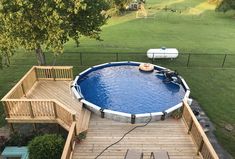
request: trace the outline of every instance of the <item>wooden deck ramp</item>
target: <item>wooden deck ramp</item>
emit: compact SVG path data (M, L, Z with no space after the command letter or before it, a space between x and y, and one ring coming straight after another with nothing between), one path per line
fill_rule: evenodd
M77 132L80 133L88 130L89 123L90 119L91 113L90 111L86 109L82 109L80 115L80 119L79 117L77 128Z
M164 121L160 121L151 123L147 126L142 128L138 128L126 136L121 142L107 150L99 159L123 159L127 149L134 149L141 152L144 152L144 159L149 159L151 151L159 151L164 150L168 151L171 159L199 159L195 145L192 140L186 129L184 124L182 120L176 120L171 118ZM118 140L122 135L135 126L131 124L118 122L106 119L103 119L93 114L92 115L90 122L86 139L79 144L76 145L74 150L73 159L93 159L106 147L112 143Z

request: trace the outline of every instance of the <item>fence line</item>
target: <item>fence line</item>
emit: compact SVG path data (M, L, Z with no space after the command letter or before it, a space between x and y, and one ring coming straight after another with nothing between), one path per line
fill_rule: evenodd
M112 53L106 52L102 53L98 52L65 52L61 56L57 56L56 65L63 65L84 66L92 66L98 64L110 62L121 61L131 61L148 62L168 67L190 67L194 68L194 67L217 68L235 68L235 54L228 53L224 54L216 53L211 54L199 53L179 53L178 57L174 59L160 59L148 58L146 53L133 53L135 52L125 53L114 52ZM36 61L32 60L26 63L26 59L22 58L23 59L15 59L12 64L15 65L35 65ZM49 53L48 59L52 60L52 57Z
M78 63L74 65L83 66L88 66L107 62L118 61L135 61L150 62L155 64L171 66L195 67L205 67L226 68L235 68L235 55L233 54L207 54L199 53L195 54L191 53L180 53L178 57L174 59L169 59L164 58L160 59L156 58L147 58L147 57L146 53L106 53L108 52L102 53L94 53L90 52L86 53L79 52L79 61ZM72 54L76 54L77 53L67 52L65 53ZM154 53L152 57L154 57L155 54ZM72 64L75 61L71 61ZM167 54L166 52L165 57Z

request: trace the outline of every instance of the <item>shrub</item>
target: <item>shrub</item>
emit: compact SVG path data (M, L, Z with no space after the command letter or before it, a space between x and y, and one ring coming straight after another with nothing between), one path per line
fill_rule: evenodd
M2 152L5 147L6 141L7 143L7 138L4 136L0 136L0 152Z
M27 145L26 136L23 134L16 132L11 134L10 135L9 139L6 144L8 146L25 146Z
M64 140L62 137L62 136L54 134L47 134L45 135L36 137L30 142L28 146L29 150L29 158L32 159L60 159L61 157L64 145Z
M29 141L30 141L35 137L40 135L42 133L38 132L30 132L26 134L18 132L13 132L15 133L10 134L8 141L6 143L7 146L24 146L28 145Z

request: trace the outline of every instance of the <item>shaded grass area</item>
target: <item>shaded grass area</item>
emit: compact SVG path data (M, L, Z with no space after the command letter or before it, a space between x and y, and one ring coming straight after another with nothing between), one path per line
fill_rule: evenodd
M198 0L190 0L186 1L180 0L148 0L146 7L149 18L136 18L136 12L132 12L128 13L124 16L111 18L108 22L102 29L101 37L104 41L96 41L92 39L81 37L81 44L78 48L73 41L69 41L65 47L65 53L63 55L56 57L56 65L74 65L74 75L92 65L113 61L131 60L135 61L152 62L178 71L186 80L192 90L192 96L199 101L206 113L217 127L215 133L222 145L235 157L235 131L229 132L224 129L225 124L232 124L235 128L235 108L233 100L235 89L235 69L228 69L235 67L235 55L228 55L226 58L225 69L217 69L222 66L225 53L235 54L235 49L234 40L235 34L234 30L235 26L235 22L232 18L235 12L229 12L225 14L216 12L209 10L204 10L198 14L191 14L194 8L198 9L198 6L206 1ZM12 87L27 71L31 66L36 64L36 60L34 54L20 51L11 59L11 67L0 70L0 97L3 97ZM157 48L162 46L178 48L181 54L176 60L155 60L147 59L145 52L150 48ZM55 57L51 54L47 52L47 64L52 65ZM0 110L1 116L0 121L0 125L4 125L4 119L3 110L1 106ZM160 8L166 7L176 10L178 12L165 11ZM188 63L188 53L192 53L189 64ZM208 55L200 55L205 52Z

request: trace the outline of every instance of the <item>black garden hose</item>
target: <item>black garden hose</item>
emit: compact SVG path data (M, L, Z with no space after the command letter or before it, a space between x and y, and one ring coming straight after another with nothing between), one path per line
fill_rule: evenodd
M152 119L152 115L150 112L150 117L148 121L144 124L142 125L138 125L131 129L127 132L117 141L108 146L95 157L95 159L96 159L102 155L105 151L116 144L117 144L124 139L124 137L133 131L137 128L143 127L147 126L151 121Z

